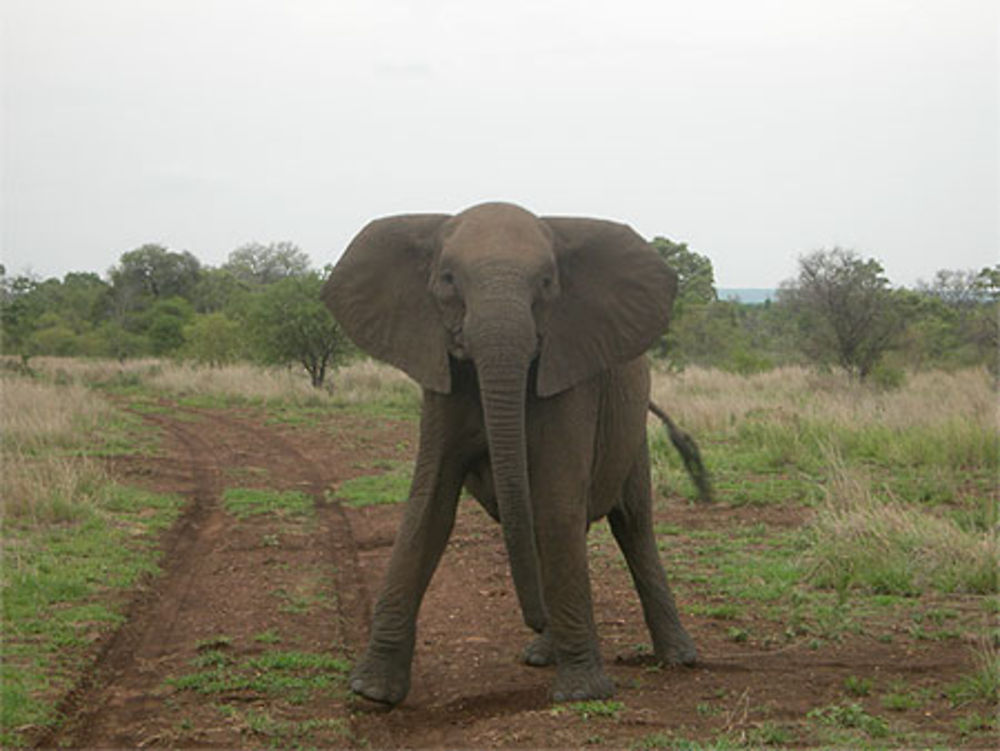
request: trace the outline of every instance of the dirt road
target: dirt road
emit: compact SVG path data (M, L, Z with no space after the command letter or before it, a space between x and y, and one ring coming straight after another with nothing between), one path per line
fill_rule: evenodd
M961 640L920 642L849 633L821 643L782 636L781 627L758 615L719 616L718 597L690 583L678 590L681 607L703 658L695 668L662 669L649 660L640 608L623 564L603 524L590 534L596 617L609 670L619 689L614 703L554 708L547 699L551 672L522 666L516 658L529 635L521 623L510 585L499 530L473 502L462 502L455 532L421 611L412 690L405 703L390 713L349 697L344 671L364 644L371 608L402 511L401 504L352 509L337 502L335 488L347 479L374 473L387 462L410 460L415 450L415 423L337 413L303 427L271 423L255 411L183 409L168 403L143 417L163 429L164 453L115 461L113 471L127 481L185 495L186 511L164 540L163 573L134 598L124 625L103 644L93 669L63 704L68 722L40 745L83 747L411 747L415 748L524 747L666 747L675 739L803 743L823 720L806 716L817 707L855 703L872 715L886 713L876 699L893 685L929 686L969 669L969 649ZM693 508L680 502L659 504L658 521L687 531L766 523L770 529L801 525L805 512L792 508ZM281 511L240 516L225 505L226 492L233 487L299 493L312 501L313 510L298 515ZM955 714L940 697L919 707L897 710L892 725L951 744L966 742L955 734ZM844 695L851 679L870 689ZM769 636L746 644L741 632ZM687 540L680 534L669 541L682 547Z

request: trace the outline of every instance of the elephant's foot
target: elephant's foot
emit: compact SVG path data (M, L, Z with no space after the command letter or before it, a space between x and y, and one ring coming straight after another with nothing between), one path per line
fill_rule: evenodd
M546 630L536 636L532 642L525 648L522 654L522 658L525 664L536 667L545 667L556 663L554 648L549 631Z
M373 701L394 706L401 702L408 693L410 681L409 661L394 660L375 657L368 654L357 664L352 672L349 683L351 691Z
M578 666L560 665L553 689L553 699L557 702L567 702L606 699L611 697L614 693L614 684L607 676L599 666L585 668Z
M654 642L654 652L658 660L666 665L693 665L697 660L697 649L691 637L681 626L671 632L669 639L662 640L658 643Z

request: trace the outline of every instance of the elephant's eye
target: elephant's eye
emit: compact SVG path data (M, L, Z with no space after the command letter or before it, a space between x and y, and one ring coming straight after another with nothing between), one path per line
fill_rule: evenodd
M457 280L453 272L449 270L443 270L438 273L437 282L434 286L434 294L443 302L452 301L458 299L459 295L459 289Z

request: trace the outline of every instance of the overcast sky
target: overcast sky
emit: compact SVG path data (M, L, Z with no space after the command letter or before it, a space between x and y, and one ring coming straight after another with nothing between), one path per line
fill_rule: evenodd
M77 270L107 271L122 253L151 241L190 252L213 266L246 241L295 241L319 265L335 260L351 237L372 217L414 211L457 211L484 200L511 200L541 214L593 215L627 222L647 237L664 235L712 258L719 286L770 287L795 274L798 255L837 244L880 259L893 283L909 285L942 269L980 268L998 262L998 96L998 3L994 0L621 0L489 0L2 0L2 260L10 274L30 270L45 277Z

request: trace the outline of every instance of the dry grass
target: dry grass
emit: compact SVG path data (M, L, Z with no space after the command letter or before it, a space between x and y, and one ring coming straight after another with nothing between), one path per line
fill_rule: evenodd
M997 398L990 376L981 368L954 372L934 371L912 374L901 389L886 392L863 386L840 373L819 373L804 367L789 366L754 375L740 375L712 369L691 367L678 374L654 370L652 396L689 430L697 432L725 430L748 417L767 417L781 423L789 419L814 420L858 430L873 425L895 429L944 425L956 420L995 432L1000 425ZM32 359L30 366L58 384L86 384L133 380L170 393L224 396L246 399L357 403L377 400L385 394L419 396L419 389L408 377L393 367L365 359L331 372L325 389L313 389L300 368L270 368L247 364L215 367L151 359L125 361L46 357Z
M320 389L313 388L304 369L297 367L269 367L246 363L240 363L216 367L194 363L152 359L131 360L123 363L113 360L48 357L31 359L31 368L49 381L73 388L96 384L136 385L177 396L196 396L244 401L283 402L306 406L361 404L389 401L408 402L415 406L419 403L420 388L399 369L365 358L329 372L325 386Z
M81 511L92 503L94 495L107 480L106 474L98 462L74 455L74 450L110 415L110 407L98 396L79 383L58 385L30 379L5 377L0 380L0 429L3 437L2 476L0 480L0 509L5 520L32 523L58 522L76 518Z
M49 454L38 456L15 450L4 450L3 476L0 480L0 509L5 520L32 526L65 522L77 519L94 505L102 489L110 480L103 466L95 460L80 456L71 457Z
M264 401L287 400L295 403L324 401L328 396L326 391L314 389L303 372L286 368L265 368L245 363L214 367L190 363L165 363L156 372L144 380L144 384L155 390L183 396L192 395L229 398L249 401L260 400Z
M252 401L278 401L306 406L340 405L349 404L353 405L400 399L412 401L415 406L419 398L419 389L414 382L399 370L370 360L362 360L338 369L328 376L326 385L320 389L313 388L302 369L268 368L247 364L211 367L188 364L166 364L145 381L151 388L179 395L198 395Z
M411 403L415 409L419 403L421 395L420 387L399 369L370 360L363 360L338 370L333 379L332 394L339 403L348 404L359 404L388 399L402 403Z
M739 375L716 370L692 367L680 373L654 372L652 397L689 430L700 431L724 430L749 416L769 416L778 421L792 418L823 422L856 430L876 425L893 429L938 426L958 420L995 431L998 426L997 396L988 373L981 368L952 372L936 371L912 374L901 389L885 392L870 388L838 373L821 374L803 367L785 367L754 375Z
M80 383L57 385L43 381L20 378L1 378L0 383L0 428L5 446L20 448L42 445L62 445L73 441L80 432L95 428L101 420L110 414L110 408L104 400Z
M145 358L120 361L113 359L58 357L37 357L30 360L30 368L41 376L60 384L79 383L83 384L104 383L123 380L128 378L139 379L162 368L166 361L153 358ZM16 367L16 361L12 358L4 358L4 363L9 367Z

